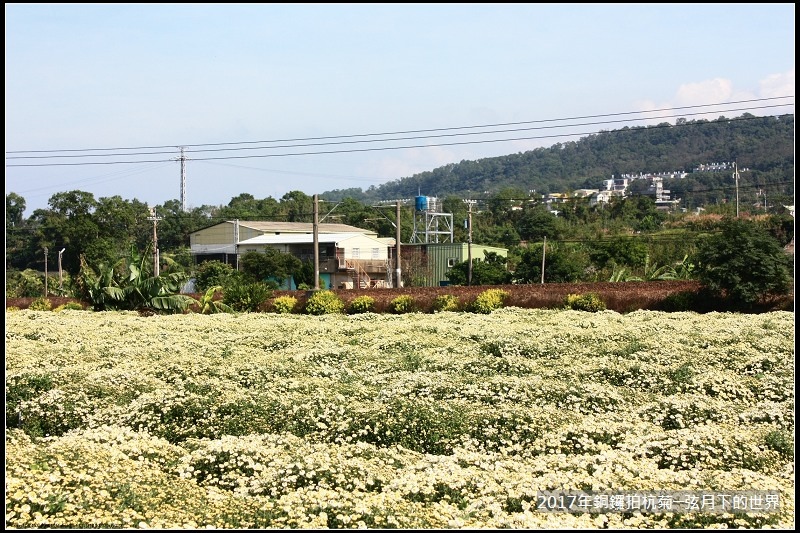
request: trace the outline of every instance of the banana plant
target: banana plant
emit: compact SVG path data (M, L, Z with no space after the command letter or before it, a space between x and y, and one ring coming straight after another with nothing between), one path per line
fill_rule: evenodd
M124 308L134 310L152 309L157 311L176 312L184 310L195 300L189 296L180 294L180 289L189 277L184 272L177 272L156 276L152 275L152 268L146 254L139 254L135 248L131 247L127 264L127 277L122 287Z
M234 313L234 310L228 305L219 300L214 300L215 294L223 289L220 285L211 287L198 299L191 299L197 304L200 313L204 314L227 313Z
M651 264L649 254L646 258L644 270L644 281L670 280L674 280L678 279L677 274L672 266L668 265L664 265L660 267L655 263Z
M686 280L694 278L695 274L695 265L689 261L689 257L687 253L683 259L679 262L675 264L674 268L676 275L676 279Z
M81 297L89 302L95 311L100 311L118 309L118 303L123 299L123 292L119 285L116 274L116 270L121 261L114 265L100 264L95 269L88 265L85 256L81 254L80 259L80 272L76 281Z
M184 272L176 272L154 277L145 254L141 255L132 246L127 259L122 259L112 266L101 264L96 270L89 266L84 257L81 257L81 267L80 284L84 297L89 300L95 310L151 310L165 312L179 312L184 310L195 300L189 296L180 294L180 290L188 277Z
M642 278L635 276L624 267L620 268L615 265L608 282L616 282L639 281L643 281Z

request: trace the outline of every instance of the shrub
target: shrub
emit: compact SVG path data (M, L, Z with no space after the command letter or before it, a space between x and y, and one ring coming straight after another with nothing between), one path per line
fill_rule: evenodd
M216 286L224 285L233 274L235 272L234 268L230 265L217 260L204 261L197 267L195 275L195 289L199 292L205 292L210 288Z
M600 296L594 293L589 293L585 294L569 294L566 298L566 307L573 310L595 312L605 310L606 306Z
M308 299L305 306L305 313L313 315L318 315L344 313L345 304L337 294L329 290L321 290L313 293Z
M402 314L414 312L418 309L413 299L410 295L401 295L394 298L389 304L389 311L395 314Z
M507 291L500 289L487 289L479 294L471 305L470 307L470 311L483 314L488 314L495 310L503 307L505 299L510 295Z
M44 276L35 270L29 269L20 272L9 268L6 273L6 292L8 298L22 298L29 297L33 298L42 294L44 287Z
M223 288L223 302L232 309L237 312L254 312L258 310L264 302L270 298L272 294L272 290L265 284L261 282L252 282L234 276L229 278L228 282Z
M659 310L670 312L692 311L696 309L697 297L696 293L689 291L682 291L667 295L658 306Z
M765 442L767 447L777 452L787 461L792 459L794 455L793 437L785 431L775 430L768 433L765 437Z
M721 226L721 232L707 237L699 243L697 253L694 259L698 264L697 272L699 281L707 288L723 295L736 306L746 309L752 308L762 298L786 294L792 288L792 260L775 238L752 222L738 219L726 219Z
M79 303L75 302L68 302L66 303L61 305L55 308L54 311L71 310L83 310L83 306Z
M279 314L285 314L292 313L295 308L297 304L297 297L286 295L275 298L273 302L273 311Z
M347 311L351 314L356 314L369 312L373 312L375 308L375 299L372 297L367 295L363 295L357 297L352 300Z
M458 298L454 295L450 294L444 294L436 297L433 304L433 308L434 312L458 311L460 307Z
M30 303L28 309L38 311L50 311L52 308L52 303L49 299L45 298L37 298Z

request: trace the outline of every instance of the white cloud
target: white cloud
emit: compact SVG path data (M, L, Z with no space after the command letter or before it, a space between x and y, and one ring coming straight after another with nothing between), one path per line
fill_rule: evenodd
M660 122L665 119L673 123L676 112L672 109L681 107L702 106L714 103L730 102L787 96L794 96L794 69L785 73L773 74L760 81L758 91L737 89L731 80L723 78L717 78L696 82L686 83L678 87L675 94L669 101L658 103L647 100L636 102L634 107L643 112L651 112L652 120L647 121L648 125ZM740 111L714 111L704 115L697 114L702 108L686 110L687 118L694 119L715 119L722 115L740 114ZM759 114L756 110L753 114Z
M700 105L711 102L723 102L732 100L734 92L733 84L731 80L720 78L681 85L678 89L675 96L672 101L672 105L680 107L681 106Z
M765 98L774 97L791 96L795 96L795 72L793 68L789 72L770 75L759 83L759 95Z

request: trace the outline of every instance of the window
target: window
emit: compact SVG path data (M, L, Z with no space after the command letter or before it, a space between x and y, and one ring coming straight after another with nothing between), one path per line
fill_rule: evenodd
M372 259L379 259L379 248L375 247L373 248L372 249Z
M352 248L352 258L355 259L359 259L360 257L360 248L356 247Z
M448 267L453 267L455 266L457 262L457 258L449 258L447 262Z

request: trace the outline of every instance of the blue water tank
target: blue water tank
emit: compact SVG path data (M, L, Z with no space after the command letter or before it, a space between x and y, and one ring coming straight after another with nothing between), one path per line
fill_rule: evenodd
M428 206L428 201L426 196L419 196L415 197L415 207L417 211L426 211Z

